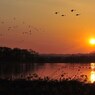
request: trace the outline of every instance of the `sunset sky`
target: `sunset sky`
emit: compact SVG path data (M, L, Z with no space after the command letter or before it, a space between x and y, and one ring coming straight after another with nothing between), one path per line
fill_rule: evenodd
M0 0L0 46L5 46L14 48L15 47L21 48L32 49L40 53L56 53L60 54L67 53L86 53L90 52L95 51L95 46L89 44L89 39L95 37L95 0ZM71 11L72 9L76 10L72 12ZM78 16L76 16L76 14L81 14ZM55 12L58 12L58 14L55 14ZM65 15L66 16L61 16L61 15Z

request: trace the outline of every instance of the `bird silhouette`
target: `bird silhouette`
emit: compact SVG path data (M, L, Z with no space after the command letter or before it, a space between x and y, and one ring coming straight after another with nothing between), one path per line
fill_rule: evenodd
M12 29L12 27L8 27L8 31Z
M76 16L79 16L81 14L76 14Z
M28 31L31 33L31 30Z
M65 15L60 15L63 16L67 16Z
M9 27L7 28L11 28L13 27Z
M60 12L55 12L55 14L58 14Z
M71 12L77 11L73 9L72 8Z
M27 32L23 32L22 34L27 34Z
M10 29L7 30L10 31Z

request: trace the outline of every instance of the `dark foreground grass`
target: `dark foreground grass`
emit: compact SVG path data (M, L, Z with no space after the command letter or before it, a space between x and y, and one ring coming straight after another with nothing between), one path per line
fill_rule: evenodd
M40 79L38 80L25 80L21 79L17 80L10 80L0 79L0 95L95 95L95 83L91 84L92 83L84 83L77 80L59 80L61 81L53 80Z

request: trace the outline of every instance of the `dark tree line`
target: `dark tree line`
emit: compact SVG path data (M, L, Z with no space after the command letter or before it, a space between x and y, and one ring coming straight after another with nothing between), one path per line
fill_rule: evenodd
M0 47L0 61L3 62L1 61L8 62L26 62L35 61L35 59L38 55L38 53L30 49L30 50L25 49L15 48L11 49L13 48L4 47Z
M28 50L26 49L15 48L11 49L13 48L4 47L0 47L0 62L34 62L47 63L47 62L51 63L49 62L53 63L58 62L56 63L67 62L71 62L69 63L73 62L71 63L80 62L95 62L95 52L86 54L62 54L64 55L60 54L62 55L55 54L51 55L53 54L39 54L31 49Z
M78 63L83 62L84 63L95 62L95 53L90 53L86 54L71 54L65 55L67 54L61 55L56 55L58 54L52 55L40 55L39 57L39 61L42 62L48 62L55 63L53 62L60 63L65 63L63 62L68 63Z

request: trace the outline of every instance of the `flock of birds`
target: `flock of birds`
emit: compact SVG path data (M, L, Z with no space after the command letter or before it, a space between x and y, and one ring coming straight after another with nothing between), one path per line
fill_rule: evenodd
M71 9L70 12L72 12L72 13L76 11L75 9ZM81 14L77 13L76 12L75 16L79 16ZM58 14L61 13L57 11L53 14ZM61 14L61 16L67 16L65 14Z
M12 18L12 20L9 21L9 23L8 22L6 18L6 21L3 20L3 21L1 20L1 25L4 25L0 27L3 29L2 27L5 27L4 31L12 32L11 31L13 32L15 31L22 34L22 35L31 35L33 32L44 32L44 30L39 27L36 27L37 26L30 25L26 23L24 21L21 22L19 21L19 24L16 24L16 22L18 22L18 19L15 17ZM1 31L0 36L3 36L4 33ZM21 27L23 27L22 31L21 31ZM10 22L11 21L13 23L9 24ZM19 25L19 24L21 24ZM22 24L22 25L21 25Z
M29 25L24 22L24 21L22 21L22 25L21 26L23 27L23 29L26 28L27 30L21 31L21 32L23 35L26 35L27 34L27 35L31 35L33 32L44 32L44 30L42 30L41 28L38 28L32 25ZM15 24L15 25L12 24L12 25L9 26L5 28L7 29L7 31L14 31L15 30L17 32L17 31L20 31L18 29L20 28L20 26ZM75 14L75 16L79 16L80 15L80 13L77 13L75 9L72 9L69 11ZM14 24L16 22L17 18L15 17L12 18L13 21L14 21ZM5 21L1 21L1 23L3 25L7 23ZM56 14L56 15L59 14L60 12L57 11L53 13ZM63 16L66 16L66 14L61 14L61 15L63 17ZM0 33L0 36L3 36L3 33ZM1 17L0 17L1 20ZM25 25L23 26L23 25ZM17 30L16 29L17 29Z

